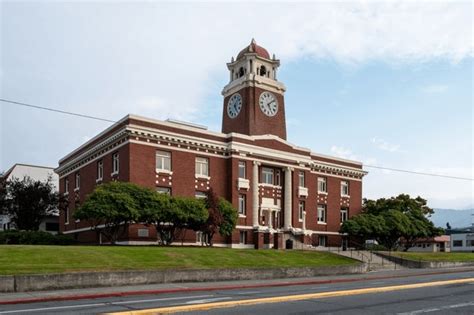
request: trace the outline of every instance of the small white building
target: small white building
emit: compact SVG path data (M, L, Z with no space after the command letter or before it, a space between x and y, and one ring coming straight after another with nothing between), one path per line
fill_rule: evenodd
M453 252L474 252L474 225L467 228L461 229L457 229L449 230L451 238L451 248Z
M59 183L59 176L54 172L54 168L34 165L21 164L17 163L4 173L0 175L0 181L7 181L16 178L21 180L26 176L28 176L34 180L46 181L50 176L56 191L58 191ZM48 217L41 223L40 230L56 234L59 230L59 213ZM0 215L0 231L7 230L15 228L7 215Z
M431 238L419 239L415 242L414 246L407 250L413 252L450 252L450 235L442 235L435 237ZM404 247L402 245L401 249Z

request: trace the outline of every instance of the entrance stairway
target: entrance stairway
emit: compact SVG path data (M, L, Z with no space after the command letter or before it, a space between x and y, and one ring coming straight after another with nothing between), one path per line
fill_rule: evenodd
M370 271L388 270L392 270L407 269L404 267L375 254L373 252L366 250L362 250L348 249L344 251L339 248L322 248L320 247L315 250L325 251L329 251L335 254L351 258L367 263Z

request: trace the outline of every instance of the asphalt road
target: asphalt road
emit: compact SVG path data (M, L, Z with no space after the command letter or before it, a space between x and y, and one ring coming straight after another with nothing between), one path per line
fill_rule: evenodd
M150 295L115 297L84 300L61 301L8 305L0 305L0 315L5 314L93 314L109 312L120 312L178 306L205 305L209 303L242 301L242 300L280 297L289 297L305 294L314 294L347 290L359 290L344 296L310 298L297 301L288 301L282 302L274 301L258 304L189 312L191 314L201 314L205 313L218 314L313 314L318 313L341 314L419 314L423 313L442 314L474 314L474 271L465 272L418 276L411 276L399 278L379 279L312 285L303 285L211 291ZM395 291L362 293L359 289L376 288L413 284L430 283L437 281L449 281L459 279L471 279L462 283L454 283L418 288L402 288Z

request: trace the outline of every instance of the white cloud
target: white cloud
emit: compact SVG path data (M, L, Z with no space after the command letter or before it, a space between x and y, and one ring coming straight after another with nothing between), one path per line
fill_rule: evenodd
M442 93L447 91L448 89L448 85L434 84L435 85L430 85L422 87L421 90L424 93L431 94Z
M381 150L391 152L396 152L400 150L400 145L396 144L392 144L382 139L375 137L371 139L371 141L375 146Z
M376 165L377 163L377 159L372 157L365 157L354 154L352 150L348 148L342 146L332 145L330 149L331 153L335 156L340 158L352 160L362 162L363 164L370 165Z

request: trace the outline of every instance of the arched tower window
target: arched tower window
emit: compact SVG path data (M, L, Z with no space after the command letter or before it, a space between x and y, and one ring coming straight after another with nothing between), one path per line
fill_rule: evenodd
M265 66L263 64L260 68L260 75L262 76L266 76L267 71Z
M244 75L244 68L242 67L240 67L239 72L239 77L245 76Z

